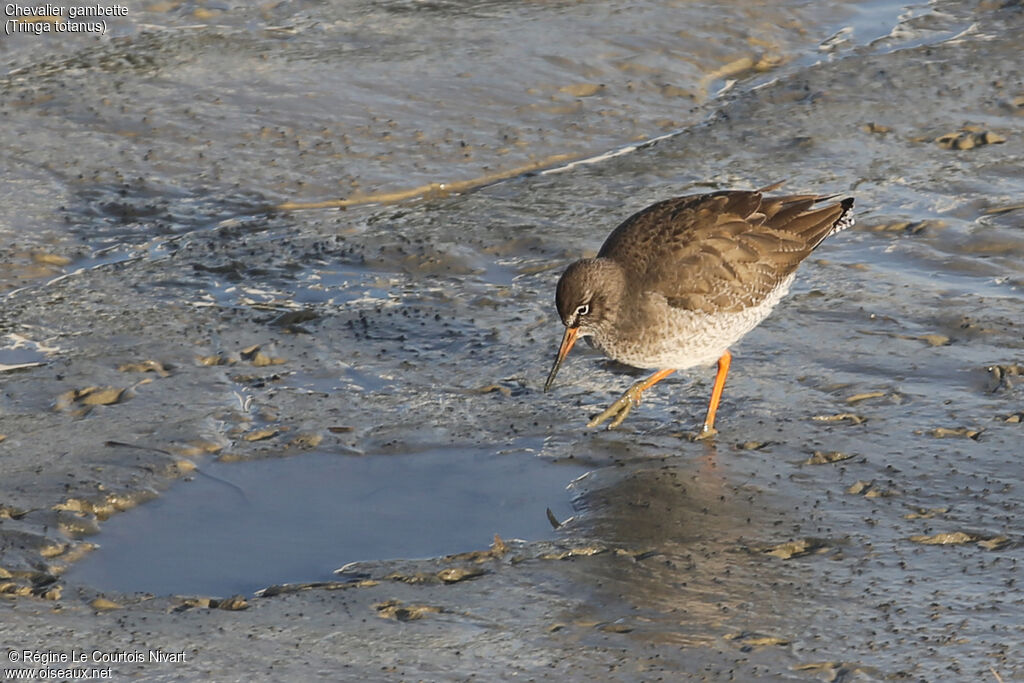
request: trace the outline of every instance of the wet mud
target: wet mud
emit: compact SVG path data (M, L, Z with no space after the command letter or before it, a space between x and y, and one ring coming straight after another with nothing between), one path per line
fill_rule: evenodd
M1013 680L1024 674L1020 647L1022 353L1024 91L1016 35L1024 18L1015 4L946 2L911 8L848 4L822 16L779 4L762 17L726 3L694 25L722 40L689 58L651 44L650 27L688 8L572 8L385 4L324 22L314 6L266 10L254 31L229 11L217 23L175 6L146 16L147 33L124 24L112 40L69 44L60 58L19 37L0 87L7 124L18 133L3 171L3 312L0 318L0 640L12 650L151 649L188 652L182 663L116 663L117 676L156 680L326 677L357 680L582 679L615 680ZM538 446L526 456L570 488L574 510L547 539L480 538L473 554L458 546L427 559L371 558L265 587L213 595L109 590L72 580L68 569L102 542L106 520L174 491L173 483L211 466L327 453L346 458L385 458L456 449L501 451L525 440ZM801 269L791 296L737 347L713 442L695 442L712 370L683 373L658 385L615 432L583 427L640 374L576 351L550 394L540 391L561 331L553 309L554 282L565 263L596 248L621 218L665 196L729 187L754 187L784 179L788 190L855 195L859 225L829 239ZM580 31L561 57L537 54L511 80L513 48L480 37L496 18L602 27L607 16L624 17L618 31ZM585 158L611 151L591 164L555 165L455 194L436 187L418 200L296 211L281 204L342 199L475 178L563 154ZM478 103L423 66L440 36L419 30L432 11L462 39L452 59L478 67L434 66L479 87ZM211 54L228 44L233 61L196 89ZM254 77L283 90L241 83L227 67L264 63ZM313 87L345 60L365 67L360 84L350 72ZM421 122L418 112L450 102L460 114ZM318 41L315 26L341 32L346 40ZM353 111L334 106L344 89Z

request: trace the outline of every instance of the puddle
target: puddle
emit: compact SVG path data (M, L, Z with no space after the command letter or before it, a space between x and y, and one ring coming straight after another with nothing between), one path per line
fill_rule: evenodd
M11 333L4 338L3 346L0 346L0 373L40 366L47 362L48 355L61 350L55 346L49 346L44 343L35 341L19 334Z
M44 364L45 360L45 356L37 352L30 349L0 349L0 372L15 370L34 367Z
M574 465L555 465L525 450L503 452L475 449L442 449L407 455L346 456L324 453L240 463L210 463L192 480L179 483L158 499L108 520L93 541L101 547L68 570L66 580L105 591L214 595L248 594L271 584L332 579L334 570L349 562L396 558L430 557L488 547L495 533L505 538L544 539L554 535L545 513L549 507L560 520L573 515L567 484L586 470Z

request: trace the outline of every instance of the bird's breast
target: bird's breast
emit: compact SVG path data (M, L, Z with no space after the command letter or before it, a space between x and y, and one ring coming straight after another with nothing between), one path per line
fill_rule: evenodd
M787 293L793 278L790 276L766 298L756 305L734 311L703 311L680 308L670 305L664 296L651 295L620 312L615 325L608 329L596 332L588 339L607 356L619 362L639 368L669 368L680 369L713 364L734 344L767 317L782 297Z

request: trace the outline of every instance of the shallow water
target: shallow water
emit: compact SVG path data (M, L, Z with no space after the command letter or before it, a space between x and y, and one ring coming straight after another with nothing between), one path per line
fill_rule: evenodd
M333 571L350 562L380 559L430 557L469 551L489 544L494 535L540 541L554 533L545 513L549 508L558 520L572 516L566 484L584 471L579 466L543 462L532 449L516 448L501 451L453 448L402 455L364 457L319 453L241 463L211 463L189 481L178 484L156 500L107 521L99 538L100 548L72 567L65 579L107 591L194 595L244 595L273 584L334 579Z
M305 202L399 191L431 183L454 183L543 162L550 157L586 157L700 121L702 105L713 93L742 80L746 87L885 36L903 11L900 2L818 6L781 2L749 6L745 3L638 3L534 4L513 8L497 3L297 3L260 11L259 21L248 6L195 10L174 3L134 9L128 19L112 21L110 41L83 34L57 39L16 36L7 43L7 75L1 82L12 164L0 176L6 220L0 229L9 250L0 284L3 290L42 275L30 255L41 250L72 258L72 269L93 264L95 252L111 248L114 259L128 248L215 226L218 221L286 200ZM813 36L826 36L847 25L849 38L829 52L820 52ZM732 72L727 67L745 60L763 65Z

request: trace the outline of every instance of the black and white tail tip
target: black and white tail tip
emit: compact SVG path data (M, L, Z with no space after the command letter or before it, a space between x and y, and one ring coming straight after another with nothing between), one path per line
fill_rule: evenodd
M847 229L855 224L855 218L852 210L854 202L853 197L843 199L840 203L843 209L843 213L839 217L826 237Z

